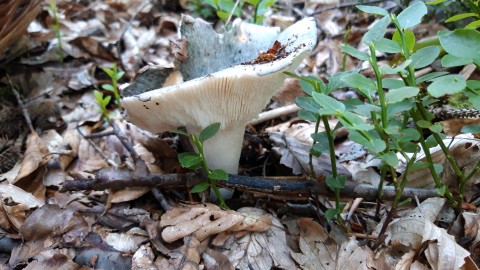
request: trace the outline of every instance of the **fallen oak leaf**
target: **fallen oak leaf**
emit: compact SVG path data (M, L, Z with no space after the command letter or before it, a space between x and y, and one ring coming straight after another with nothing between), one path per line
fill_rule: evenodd
M271 220L269 216L265 215L258 217L253 214L237 212L230 210L221 210L218 206L211 204L202 204L200 205L176 207L162 216L160 224L161 227L166 227L162 232L162 239L170 243L189 235L192 235L200 241L202 241L211 235L226 231L265 231L269 229L271 225Z

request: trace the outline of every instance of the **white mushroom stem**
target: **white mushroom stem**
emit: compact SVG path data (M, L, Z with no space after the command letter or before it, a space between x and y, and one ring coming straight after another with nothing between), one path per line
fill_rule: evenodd
M222 129L215 135L214 139L206 140L203 144L205 159L210 169L222 169L231 174L237 174L240 155L241 153L243 139L245 130L244 126L237 126L231 129Z

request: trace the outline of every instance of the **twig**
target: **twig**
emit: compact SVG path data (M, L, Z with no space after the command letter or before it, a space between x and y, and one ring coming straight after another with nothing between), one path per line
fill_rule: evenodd
M241 0L236 0L236 1L229 15L229 16L225 22L225 25L228 25L231 19L236 8L237 8L240 1Z
M118 178L110 172L98 174L96 179L78 179L65 182L61 190L62 192L84 190L104 190L108 189L117 190L123 189L127 187L158 187L175 189L180 187L189 188L202 181L202 177L192 173L182 174L151 174L144 177L140 177L134 173L125 171L121 173L121 177ZM313 184L308 180L303 178L300 180L281 180L235 175L229 175L228 181L216 181L217 185L228 188L241 190L247 192L260 193L275 196L287 196L292 199L307 199L311 194L330 196L334 195L323 182L317 182ZM377 187L363 184L347 183L340 192L342 196L350 198L361 198L372 201L377 198ZM435 189L405 188L402 199L413 198L416 196L421 200L432 197L438 197L440 196ZM394 187L389 186L383 188L383 195L385 200L390 200L394 198L396 194Z
M80 130L80 126L77 126L76 129L79 134L85 139L87 140L87 141L95 150L110 166L115 168L119 166L113 161L109 159L104 155L102 151L91 139L85 137L87 136Z
M285 106L281 107L264 112L260 113L258 118L254 119L249 122L249 124L254 125L265 122L269 120L277 118L283 116L298 112L300 108L295 104Z
M15 96L17 100L17 102L22 111L23 115L27 125L32 133L35 133L35 131L32 124L31 119L26 108L23 103L21 98L19 94L15 88L9 76L7 74L7 78L11 87L11 90Z

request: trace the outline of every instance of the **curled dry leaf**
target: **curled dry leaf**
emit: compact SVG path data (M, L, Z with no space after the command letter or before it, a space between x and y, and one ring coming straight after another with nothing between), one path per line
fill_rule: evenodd
M386 233L388 235L385 241L387 245L397 249L404 247L410 247L417 250L425 243L428 242L428 246L424 253L433 269L458 269L464 265L464 259L469 256L469 252L456 243L454 237L448 234L446 230L438 227L433 223L444 204L446 200L439 198L431 198L426 200L416 208L406 214L402 217L395 220L389 224Z
M203 204L201 205L177 207L165 213L162 217L160 223L161 227L166 227L162 233L162 238L167 242L172 242L189 235L192 235L200 241L205 240L208 236L217 234L226 231L265 231L270 228L271 220L268 216L253 216L248 213L237 212L230 210L221 210L218 206L211 204Z

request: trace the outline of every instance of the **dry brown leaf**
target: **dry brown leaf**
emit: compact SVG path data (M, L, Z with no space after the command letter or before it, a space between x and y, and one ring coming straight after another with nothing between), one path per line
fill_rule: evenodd
M134 254L132 260L132 270L158 270L157 266L155 266L154 259L155 257L152 250L149 245L150 244L145 244L140 247Z
M231 230L262 231L269 229L271 220L267 217L253 217L246 213L241 213L230 210L221 210L218 206L211 204L177 207L165 213L162 217L160 223L161 227L166 227L162 233L162 238L167 242L173 242L186 236L191 235L202 241L211 235L214 235L224 231Z
M43 165L48 161L49 157L49 151L44 141L39 137L37 133L33 133L28 136L26 145L26 149L25 154L23 158L19 172L15 179L14 183L19 180L29 175L39 167Z
M427 241L429 242L428 247L424 252L432 269L457 269L464 265L464 260L470 253L456 243L454 237L450 235L443 229L436 226L433 222L442 208L446 200L439 198L431 198L426 200L416 208L407 212L404 216L393 221L389 225L386 232L387 236L385 243L389 246L400 248L405 247L417 250Z
M277 268L284 269L297 269L296 265L289 253L290 249L287 244L286 233L279 219L270 215L272 225L268 231L249 233L245 235L224 233L218 235L212 242L230 261L236 269L247 269L251 268L260 270ZM245 207L237 211L255 211L257 216L265 212L259 209ZM228 239L217 239L226 237Z

